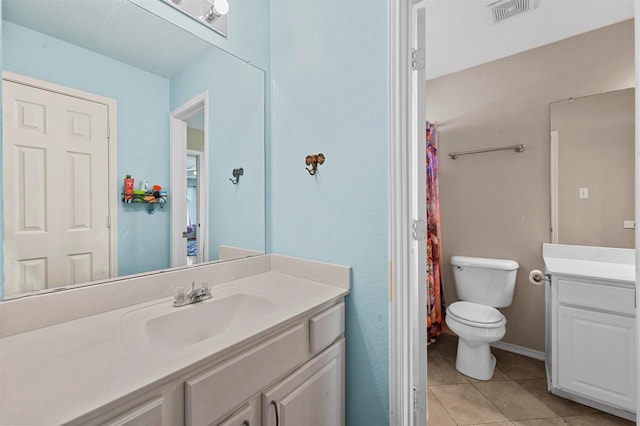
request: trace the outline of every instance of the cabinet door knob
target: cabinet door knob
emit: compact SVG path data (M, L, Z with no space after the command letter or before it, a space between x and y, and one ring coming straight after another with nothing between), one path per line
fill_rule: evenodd
M277 402L272 400L270 404L274 407L275 411L275 412L276 425L274 426L279 426L279 416Z
M244 420L242 424L242 426L251 426L249 421L248 420Z

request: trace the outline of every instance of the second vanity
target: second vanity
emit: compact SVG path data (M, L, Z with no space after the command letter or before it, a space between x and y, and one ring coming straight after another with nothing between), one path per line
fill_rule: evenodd
M103 311L86 316L57 309L48 314L34 311L44 301L31 298L7 302L0 308L3 337L0 341L0 424L183 425L236 425L241 426L303 424L344 425L344 297L349 291L350 268L274 255L252 258L198 267L149 277L127 283L141 302L128 305L117 296L118 284L81 288L46 296L65 297L67 305L90 303L84 297L97 297L94 304ZM187 306L173 308L166 284L177 279L201 279L206 277L213 282L212 299ZM21 322L17 309L31 309L35 318ZM101 291L109 301L99 300Z
M546 361L549 392L631 420L636 418L636 361L635 250L550 244L543 244L543 254L546 271L550 278L546 286Z

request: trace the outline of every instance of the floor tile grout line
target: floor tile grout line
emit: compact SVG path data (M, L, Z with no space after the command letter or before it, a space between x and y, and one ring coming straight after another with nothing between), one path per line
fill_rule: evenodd
M443 402L439 399L435 393L436 392L431 392L434 398L436 398L445 411L447 415L448 415L452 422L459 426L458 422L455 420ZM432 386L428 386L428 390L430 387Z
M514 383L516 385L520 387L526 393L545 407L552 413L556 416L548 417L544 417L529 419L512 419L507 416L504 412L496 407L496 409L504 415L510 422L519 421L531 420L542 419L561 418L562 417L542 401L522 387L519 383L513 379L509 379L508 381ZM477 386L472 382L475 388L488 400L493 404L491 400L488 395L483 392L482 389ZM499 381L499 383L503 383L508 382L506 381ZM486 382L476 382L479 383L488 383ZM497 381L493 383L498 383Z

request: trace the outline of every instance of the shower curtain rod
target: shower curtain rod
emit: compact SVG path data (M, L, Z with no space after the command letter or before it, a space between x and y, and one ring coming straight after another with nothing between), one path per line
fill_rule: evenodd
M509 150L513 149L515 152L519 153L524 151L526 147L524 144L520 144L516 145L503 147L491 148L484 149L459 152L454 152L449 154L450 158L455 160L460 156L464 155L481 153L490 152L496 151Z

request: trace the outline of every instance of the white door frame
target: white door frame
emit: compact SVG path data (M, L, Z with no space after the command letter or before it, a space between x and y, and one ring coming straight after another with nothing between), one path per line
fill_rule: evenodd
M203 234L202 230L208 231L208 229L200 226L202 219L206 217L203 200L207 196L203 189L204 180L202 176L207 173L204 169L205 159L203 151L199 151L187 149L187 155L190 156L196 157L197 170L196 181L196 197L197 203L196 207L197 211L196 242L197 249L196 247L197 258L196 263L201 263L207 260L204 254Z
M109 228L109 278L117 277L118 273L118 210L120 199L120 185L122 181L117 178L117 100L42 80L7 71L2 71L2 79L24 85L104 105L107 109L107 116L108 168L108 215L107 220Z
M390 261L389 372L390 424L397 426L423 426L427 423L426 372L426 294L424 281L420 284L418 270L426 268L426 259L424 255L424 232L417 232L417 242L413 237L413 219L426 221L426 210L415 202L425 199L424 168L422 174L414 161L419 160L424 164L424 91L420 89L418 72L412 70L411 52L418 38L416 17L420 8L424 17L424 2L393 0L389 3L389 128L389 178L389 239Z
M635 94L635 109L636 113L635 128L635 149L636 153L635 162L635 217L636 223L640 223L640 126L637 119L640 108L640 94L636 87ZM635 9L634 14L636 19L634 23L635 45L635 81L637 87L640 79L640 0L635 0ZM636 314L636 404L636 408L640 407L640 355L640 322L640 315ZM636 289L635 293L636 301L636 306L640 306L640 289L638 285L638 277L640 277L640 244L640 233L636 229L635 238L635 242L636 252L635 256L636 276Z
M202 164L202 175L199 171L201 187L199 194L204 194L204 198L200 202L200 211L208 212L209 199L208 194L208 174L209 157L208 153L209 137L209 95L206 91L191 99L175 110L170 113L170 212L171 216L170 223L170 251L171 267L184 266L187 261L185 240L182 235L185 230L186 218L185 196L186 190L187 120L200 112L204 113L204 146L202 156L204 160ZM204 214L199 219L200 226L198 231L205 230L199 234L202 245L202 257L203 261L208 261L208 215Z

